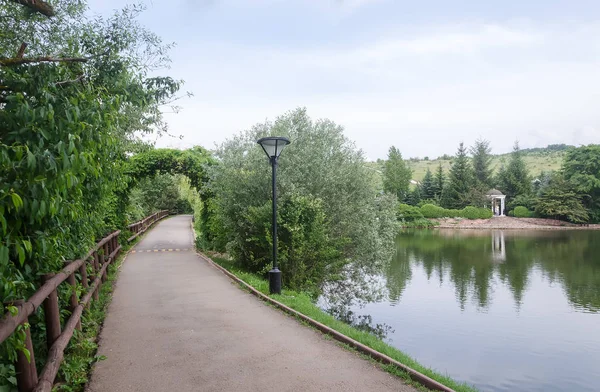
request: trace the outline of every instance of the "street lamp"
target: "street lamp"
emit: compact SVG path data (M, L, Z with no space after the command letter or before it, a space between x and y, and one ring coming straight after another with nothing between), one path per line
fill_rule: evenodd
M282 137L266 137L258 140L257 143L259 143L269 158L272 168L272 227L273 247L272 251L273 267L269 272L269 289L271 294L281 294L281 272L278 268L277 259L277 202L276 183L277 161L284 147L291 143L288 138Z

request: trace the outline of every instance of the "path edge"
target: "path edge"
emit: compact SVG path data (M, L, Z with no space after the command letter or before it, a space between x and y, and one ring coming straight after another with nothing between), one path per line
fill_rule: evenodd
M196 249L196 254L210 265L222 272L232 280L243 286L250 291L251 294L287 313L298 318L325 334L329 335L338 341L345 344L385 365L392 365L407 373L412 380L432 390L446 392L455 392L454 390L407 366L392 358L369 347L327 326L299 312L264 294L215 262L212 259Z

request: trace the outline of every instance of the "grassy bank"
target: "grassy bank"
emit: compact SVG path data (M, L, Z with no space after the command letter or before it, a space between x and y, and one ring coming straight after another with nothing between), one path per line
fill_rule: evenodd
M282 295L273 295L272 298L309 317L369 347L394 359L457 391L464 392L473 392L477 389L463 383L458 382L447 376L437 372L420 364L408 355L384 342L370 333L359 330L334 318L315 305L307 294L283 289ZM213 261L222 266L259 291L267 295L269 290L268 281L254 274L242 271L230 260L219 257L211 256ZM407 379L407 374L392 366L382 366L385 370Z

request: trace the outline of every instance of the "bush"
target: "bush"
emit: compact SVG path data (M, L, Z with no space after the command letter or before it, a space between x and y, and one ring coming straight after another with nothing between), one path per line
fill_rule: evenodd
M444 208L431 204L424 204L420 209L420 211L425 218L442 218L446 216L447 216L446 210Z
M450 209L445 211L447 211L448 218L449 217L462 217L462 213L460 210L456 209Z
M513 215L514 217L523 218L531 217L534 215L533 214L530 210L523 206L517 206L513 211Z
M486 208L479 208L480 213L479 214L479 218L482 219L490 219L493 217L493 213L490 209Z
M461 212L461 216L468 219L478 219L479 217L479 212L477 207L470 206L466 206Z
M398 220L402 220L406 222L412 222L424 218L424 217L421 211L418 207L412 206L405 204L399 204L398 209L397 216Z
M467 206L462 210L460 211L460 215L465 218L470 219L490 219L493 215L492 211L486 208L480 208L471 206Z

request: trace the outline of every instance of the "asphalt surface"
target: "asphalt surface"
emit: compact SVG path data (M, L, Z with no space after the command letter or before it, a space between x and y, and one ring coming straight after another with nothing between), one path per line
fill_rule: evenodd
M189 216L175 216L162 221L142 239L123 264L100 338L99 354L107 357L95 365L87 390L91 392L110 391L371 391L416 391L400 379L385 372L369 361L327 339L323 335L281 312L268 306L250 294L238 288L229 278L195 254Z

